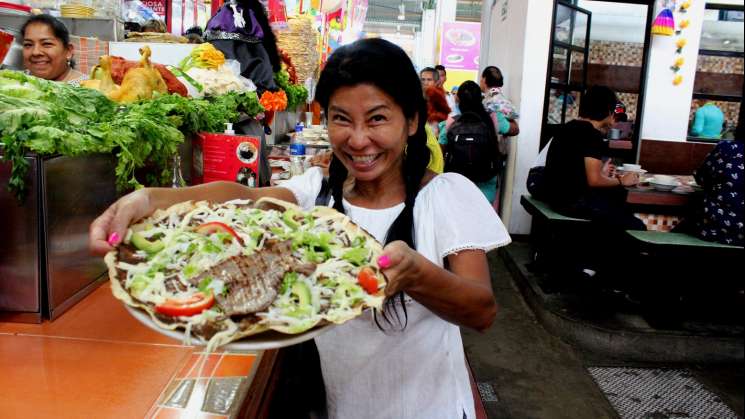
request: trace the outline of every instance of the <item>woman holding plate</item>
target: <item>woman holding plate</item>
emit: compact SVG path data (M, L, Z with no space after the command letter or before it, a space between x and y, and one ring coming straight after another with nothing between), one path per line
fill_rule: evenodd
M385 311L375 316L371 311L316 337L326 389L329 418L447 418L476 417L459 325L485 331L493 322L497 308L493 294L485 252L511 242L503 224L475 185L459 174L449 173L436 175L426 169L430 159L425 136L426 104L414 66L402 49L382 39L364 39L338 49L327 62L318 82L316 98L328 115L328 132L334 155L329 167L330 205L344 213L386 246L377 263L387 278ZM159 208L190 199L224 200L270 196L293 202L308 210L314 205L323 185L321 168L312 168L279 187L252 189L234 183L218 182L188 188L139 190L120 199L90 226L91 249L100 253L113 249L106 238L120 240L128 225Z

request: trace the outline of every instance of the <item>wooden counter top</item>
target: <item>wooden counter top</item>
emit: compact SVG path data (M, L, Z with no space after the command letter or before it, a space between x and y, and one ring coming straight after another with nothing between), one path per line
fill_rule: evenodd
M265 393L277 351L251 352L218 352L203 355L198 348L183 345L146 327L133 318L111 294L107 282L56 320L39 324L0 323L0 403L2 418L71 418L94 417L99 418L188 417L233 418L242 410L244 414L266 409L256 400L267 400Z

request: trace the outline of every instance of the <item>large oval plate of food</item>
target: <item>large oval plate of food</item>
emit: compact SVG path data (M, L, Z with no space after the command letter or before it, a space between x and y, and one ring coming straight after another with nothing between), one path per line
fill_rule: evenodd
M157 212L129 227L124 242L105 256L113 295L122 301L135 318L154 330L189 344L207 345L209 350L220 346L232 349L259 350L283 347L309 340L333 326L353 319L367 309L381 309L384 298L385 279L376 263L383 247L370 235L344 215L328 207L317 207L307 212L290 203L270 198L263 198L257 201L237 200L223 203L185 202Z

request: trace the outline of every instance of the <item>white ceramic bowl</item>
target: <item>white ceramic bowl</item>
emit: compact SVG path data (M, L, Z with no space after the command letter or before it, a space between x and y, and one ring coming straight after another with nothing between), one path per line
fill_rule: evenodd
M622 167L623 170L630 171L638 171L641 169L641 165L635 164L623 164Z
M663 191L671 191L674 189L680 185L676 182L671 184L667 183L660 183L654 180L653 179L650 183L656 190Z
M654 175L652 181L655 183L665 185L675 185L677 186L679 182L678 181L675 177L667 175Z

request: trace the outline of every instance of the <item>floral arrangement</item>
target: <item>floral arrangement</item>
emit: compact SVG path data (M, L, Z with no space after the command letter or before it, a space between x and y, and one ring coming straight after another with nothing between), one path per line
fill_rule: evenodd
M282 89L276 92L266 91L261 95L259 102L265 109L265 124L268 125L272 122L275 112L280 111L284 111L287 107L287 95Z
M189 55L182 60L179 66L183 71L186 71L193 67L210 70L216 70L225 63L225 57L223 53L215 48L211 43L203 43L193 49Z
M676 56L673 63L670 68L674 74L672 81L673 85L678 86L683 82L683 76L678 73L684 65L685 61L684 57L682 55L684 47L687 45L687 39L682 36L683 30L687 28L690 24L690 19L684 19L678 22L678 28L675 30L675 34L678 38L675 43L676 48L675 52ZM678 9L678 13L682 14L686 14L691 5L691 1L687 0L680 4Z
M281 90L277 91L278 92L265 91L260 98L259 103L268 111L282 111L286 109L287 105L287 97L285 92Z

